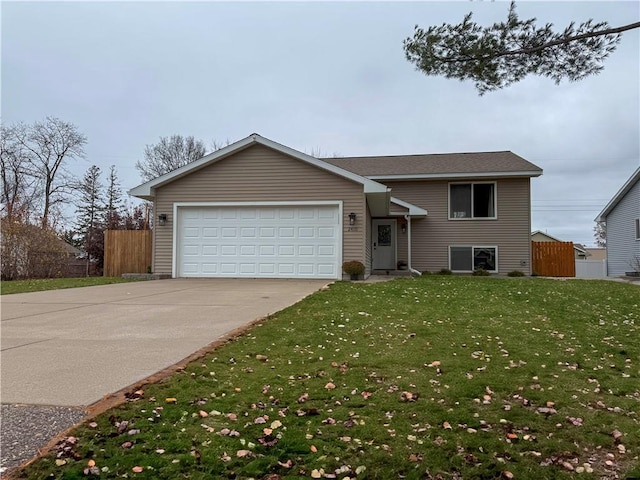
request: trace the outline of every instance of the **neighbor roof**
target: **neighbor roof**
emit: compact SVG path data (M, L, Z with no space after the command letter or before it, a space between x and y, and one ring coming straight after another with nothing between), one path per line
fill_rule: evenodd
M600 222L606 221L606 217L626 194L640 179L640 168L639 166L631 176L605 207L600 214L596 217L595 221Z
M490 177L519 176L537 177L543 173L542 169L510 151L489 152L432 154L389 156L350 157L334 158L323 158L326 162L374 180L393 179L473 177L492 176Z

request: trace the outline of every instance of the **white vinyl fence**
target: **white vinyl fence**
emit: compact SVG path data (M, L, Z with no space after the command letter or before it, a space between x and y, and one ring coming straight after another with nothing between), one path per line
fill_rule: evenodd
M606 277L606 260L575 260L575 274L576 278L594 279Z

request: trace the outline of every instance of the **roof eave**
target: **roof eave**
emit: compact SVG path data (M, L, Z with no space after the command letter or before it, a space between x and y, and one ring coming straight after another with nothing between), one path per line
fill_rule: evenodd
M607 217L619 202L633 186L636 182L640 180L640 167L638 167L616 194L612 198L609 202L595 219L595 221L600 222L605 222Z
M542 175L543 171L541 170L534 170L532 171L496 172L477 172L473 173L469 172L449 173L421 174L382 175L366 175L366 178L373 180L418 180L472 178L499 178L522 177L537 177Z
M411 217L425 217L428 215L428 211L408 202L406 202L395 197L391 197L390 201L393 203L405 208L408 210L408 215Z
M372 193L387 193L387 187L373 180L328 163L263 137L255 133L247 137L173 171L131 189L128 193L133 196L147 200L153 200L155 196L155 189L206 166L212 163L246 148L254 144L260 144L335 174L361 184L365 194Z

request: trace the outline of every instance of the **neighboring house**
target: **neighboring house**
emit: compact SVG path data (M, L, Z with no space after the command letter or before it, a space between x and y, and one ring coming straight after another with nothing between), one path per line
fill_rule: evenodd
M153 202L157 222L154 230L153 271L179 277L263 277L340 279L343 261L356 260L365 263L367 276L373 271L394 271L402 261L413 271L449 269L462 272L483 268L498 273L520 270L530 274L530 178L543 174L540 168L510 152L317 159L253 133L248 137L131 190L130 194Z
M540 242L565 242L559 239L539 230L537 230L531 233L531 241ZM588 256L588 252L584 246L578 243L574 243L573 247L575 255L575 259L586 259Z
M594 248L590 248L588 246L585 250L587 251L587 256L589 260L600 261L606 260L606 249L601 247Z
M605 207L595 220L599 222L606 222L607 276L618 276L623 275L627 272L640 271L640 166L631 176Z

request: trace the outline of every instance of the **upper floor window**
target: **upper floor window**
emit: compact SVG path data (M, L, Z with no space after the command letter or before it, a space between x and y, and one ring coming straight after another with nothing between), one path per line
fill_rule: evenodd
M496 185L494 181L490 183L455 183L449 184L449 219L466 219L485 218L496 219Z
M640 218L636 218L635 221L635 228L636 240L640 240Z

